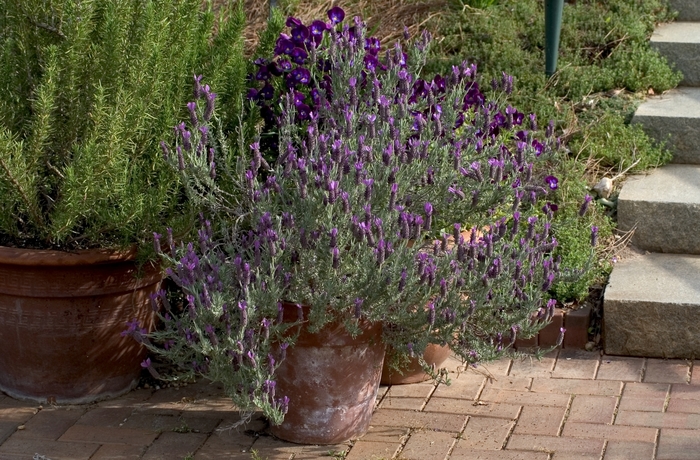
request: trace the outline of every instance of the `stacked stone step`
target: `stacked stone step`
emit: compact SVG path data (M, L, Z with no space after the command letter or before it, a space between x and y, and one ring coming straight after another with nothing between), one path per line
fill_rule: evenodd
M605 352L609 354L672 358L700 358L700 209L700 3L696 0L671 0L671 7L679 11L678 22L658 25L651 39L651 44L683 73L684 77L680 87L663 95L651 97L637 108L633 121L642 125L647 133L658 140L666 143L674 155L672 164L661 167L647 175L629 178L623 186L618 199L618 226L623 231L634 230L633 244L648 253L621 261L614 268L605 292L604 309L604 334Z

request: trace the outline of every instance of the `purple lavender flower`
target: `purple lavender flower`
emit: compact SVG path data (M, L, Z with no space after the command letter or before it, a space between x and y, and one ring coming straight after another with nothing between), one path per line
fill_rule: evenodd
M339 259L340 252L338 248L336 247L332 247L331 251L332 259L332 265L333 269L337 270L340 266L340 257Z
M203 75L194 75L194 98L197 99L201 98L203 95L203 88L201 84L201 80L203 79Z
M362 313L362 309L363 299L359 298L356 298L354 302L354 312L355 318L359 319L361 317Z
M214 101L217 96L217 93L208 92L206 95L206 104L204 112L203 117L206 122L210 121L214 111Z
M591 231L591 246L594 247L597 245L597 241L598 233L599 230L597 226L592 226Z
M432 224L433 208L432 204L430 202L426 202L424 206L424 210L426 215L425 223L425 227L424 227L426 231L430 231L431 229Z
M154 248L157 254L161 254L161 245L160 240L162 236L161 234L154 232L153 231L154 247Z
M579 212L579 216L583 217L586 213L588 209L589 205L592 200L591 196L587 194L584 198L584 201L581 206Z
M374 37L370 37L365 40L365 50L370 54L376 57L380 51L381 49L380 40Z

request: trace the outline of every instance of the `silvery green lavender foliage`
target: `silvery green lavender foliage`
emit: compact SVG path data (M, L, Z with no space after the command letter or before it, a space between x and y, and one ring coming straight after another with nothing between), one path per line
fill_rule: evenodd
M280 423L294 396L275 394L275 369L295 342L291 326L302 322L312 331L339 320L354 334L365 322L385 324L382 340L404 357L421 355L427 343L448 344L466 363L474 364L506 354L517 336L535 334L551 317L554 303L544 297L560 269L551 254L557 243L550 233L550 221L557 207L546 202L548 192L558 187L557 177L533 175L533 163L549 159L558 142L550 136L540 142L534 116L528 119L508 105L485 100L476 83L476 68L466 63L454 67L450 75L419 80L415 70L423 60L430 42L426 35L410 45L410 58L399 45L380 58L380 43L365 37L365 25L358 19L348 27L333 8L320 40L304 43L307 59L295 67L305 78L293 78L279 110L279 156L275 164L266 167L258 142L251 144L250 153L228 168L238 193L224 194L216 187L220 141L213 135L212 92L197 79L199 100L192 104L192 127L178 126L176 148L165 147L170 163L197 185L195 192L209 196L211 222L203 219L198 242L177 246L169 234L165 243L156 233L156 248L167 247L163 256L173 265L167 273L186 293L185 311L179 315L166 303L162 317L165 328L146 339L133 324L128 332L190 371L222 382L235 403L245 411L259 406L273 423ZM296 93L318 94L312 106L304 103ZM512 81L504 75L501 89L506 97ZM283 309L282 301L299 305L296 312Z

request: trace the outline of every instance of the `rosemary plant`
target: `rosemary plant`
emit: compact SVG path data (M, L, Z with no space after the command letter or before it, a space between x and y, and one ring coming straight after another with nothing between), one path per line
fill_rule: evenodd
M211 0L0 0L0 245L46 248L80 248L122 246L145 241L148 230L166 224L180 228L191 216L191 210L172 171L162 166L159 143L183 115L185 103L191 96L191 75L204 71L217 89L224 129L239 125L246 74L242 34L245 20L241 2L231 2L214 13Z

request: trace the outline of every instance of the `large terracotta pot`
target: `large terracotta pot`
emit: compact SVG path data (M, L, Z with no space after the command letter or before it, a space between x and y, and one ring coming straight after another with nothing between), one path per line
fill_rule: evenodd
M425 373L419 363L418 358L413 358L406 369L399 371L394 370L389 367L390 358L386 358L384 363L382 372L381 381L381 385L395 385L417 383L425 381L431 378L429 374ZM429 344L426 348L423 357L428 365L433 365L437 368L446 361L450 354L450 349L447 345L443 346L435 344ZM387 353L388 355L392 352L388 349Z
M120 395L132 389L138 382L141 361L145 358L145 349L132 338L119 335L126 327L126 322L137 318L145 328L152 328L153 316L149 296L159 288L162 277L159 270L147 264L138 276L134 261L135 251L119 252L100 250L69 252L21 249L0 247L0 377L0 390L15 398L62 403L85 403Z
M376 399L385 351L385 347L381 340L382 324L362 324L363 332L353 339L342 324L332 324L313 334L303 328L295 345L287 350L286 357L276 373L277 393L290 397L289 409L281 425L271 427L272 434L282 439L301 444L335 444L359 437L368 430ZM285 305L285 318L297 318L296 306Z

